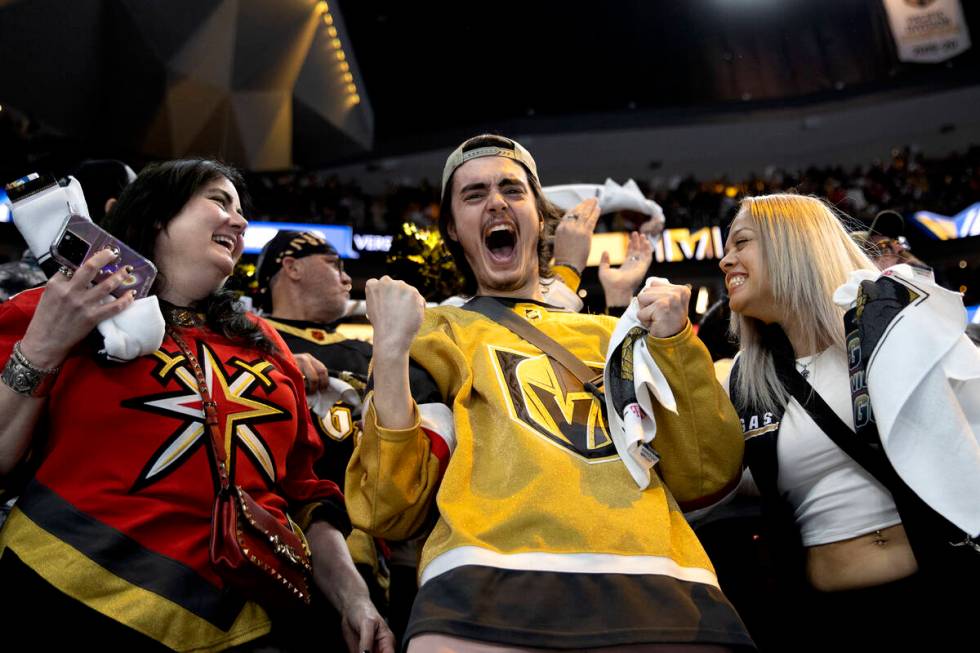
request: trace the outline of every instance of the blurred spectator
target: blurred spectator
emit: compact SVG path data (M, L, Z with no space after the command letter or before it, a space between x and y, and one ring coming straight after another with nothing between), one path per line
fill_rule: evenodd
M111 159L103 160L87 160L82 162L72 174L81 184L89 211L90 216L94 222L101 223L105 215L116 202L123 189L131 183L136 177L135 171L122 161Z
M21 291L44 284L48 279L29 250L25 250L21 260L0 264L0 303L5 302Z
M850 232L852 237L865 251L879 269L883 270L894 265L905 263L925 269L930 268L911 253L911 249L904 235L904 220L900 214L890 210L886 210L878 214L872 222L869 229Z

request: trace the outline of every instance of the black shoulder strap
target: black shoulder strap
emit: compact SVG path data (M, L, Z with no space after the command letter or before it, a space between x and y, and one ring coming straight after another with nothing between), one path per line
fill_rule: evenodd
M884 456L877 453L858 439L855 433L829 406L809 383L787 359L774 356L774 363L779 373L780 380L784 383L789 392L807 412L820 429L841 449L873 476L894 495L905 490L906 486Z
M495 297L478 296L465 303L463 308L480 314L494 322L505 327L563 366L582 383L585 389L603 400L601 388L603 379L602 373L598 375L577 357L559 343L508 308Z
M782 367L781 378L794 398L801 404L821 430L839 447L880 482L892 496L902 520L906 527L906 533L920 566L947 560L946 546L967 547L973 552L980 553L980 544L928 505L899 476L882 450L875 450L860 439L833 411L790 362L791 369L787 369L787 360L774 360L778 370ZM976 559L971 557L971 564L975 565Z
M735 358L729 372L728 387L728 391L729 397L733 404L737 385L737 378L739 374L741 358L740 356Z

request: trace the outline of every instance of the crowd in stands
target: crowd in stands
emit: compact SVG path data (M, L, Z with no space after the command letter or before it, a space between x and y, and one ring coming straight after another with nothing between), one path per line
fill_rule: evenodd
M418 186L390 185L382 195L367 194L355 183L343 180L329 173L304 171L269 174L254 174L247 177L251 188L255 189L254 196L255 204L264 219L279 221L307 220L331 224L349 224L363 232L385 233L399 228L403 222L412 222L422 226L434 226L438 213L439 190L425 181Z
M636 180L645 194L663 206L668 225L696 227L719 224L726 219L743 196L789 191L824 197L849 215L868 222L880 211L887 208L903 213L924 209L951 216L980 199L980 146L972 146L965 150L938 157L928 157L913 147L895 148L890 157L849 169L839 165L792 170L770 168L741 180L725 176L704 180L690 175ZM254 174L249 179L259 213L272 220L300 220L351 225L363 232L385 233L398 228L404 221L431 227L438 221L439 188L426 181L416 186L392 184L383 193L373 195L362 190L356 182L346 181L326 172L289 172L273 174ZM642 215L604 215L596 231L634 230L643 219Z

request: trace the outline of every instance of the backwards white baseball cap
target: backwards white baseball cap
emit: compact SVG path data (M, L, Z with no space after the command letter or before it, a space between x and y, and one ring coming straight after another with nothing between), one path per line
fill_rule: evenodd
M466 140L448 156L443 173L441 195L444 196L447 184L454 171L464 163L472 159L490 156L499 156L512 159L524 165L530 174L540 183L535 162L530 153L515 140L493 134L483 134Z

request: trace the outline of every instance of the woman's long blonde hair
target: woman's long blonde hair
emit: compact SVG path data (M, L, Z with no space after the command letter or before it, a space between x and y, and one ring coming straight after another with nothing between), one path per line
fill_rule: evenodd
M846 281L851 272L858 269L876 270L874 264L851 238L841 220L850 220L818 198L791 194L774 195L743 198L738 215L748 217L755 227L774 299L783 314L799 321L803 341L794 343L812 354L832 345L844 343L843 312L832 300L833 291ZM757 319L733 313L730 328L732 334L738 339L741 352L737 382L733 399L770 411L787 403L787 393L778 380L769 347L761 337L764 324Z

